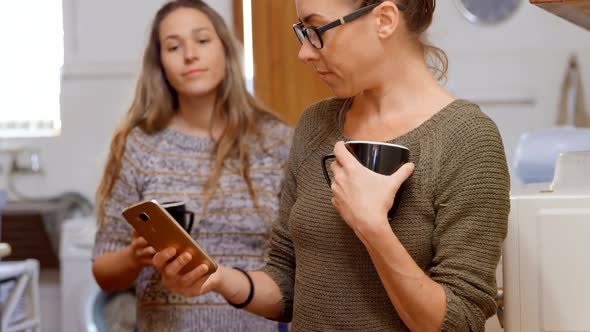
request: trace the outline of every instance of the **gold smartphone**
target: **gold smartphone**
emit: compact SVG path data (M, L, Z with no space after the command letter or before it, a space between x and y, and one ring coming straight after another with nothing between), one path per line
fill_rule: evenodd
M177 256L182 253L188 251L192 256L192 260L181 269L180 274L184 274L192 270L201 264L209 265L209 275L217 270L217 265L213 260L176 221L156 200L148 200L127 207L122 213L125 219L132 225L139 235L145 238L149 245L153 246L157 252L173 246L177 252Z

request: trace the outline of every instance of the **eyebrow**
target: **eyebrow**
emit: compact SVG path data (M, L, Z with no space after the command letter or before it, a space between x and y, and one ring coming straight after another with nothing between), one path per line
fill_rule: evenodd
M309 24L310 20L317 17L320 18L324 17L323 15L315 13L313 13L306 16L302 19L300 19L300 22L307 24Z
M191 33L191 35L202 32L203 31L209 31L209 28L205 27L200 27L202 28L197 28L192 30ZM175 34L171 34L163 38L163 40L172 39L179 39L180 37L180 36Z

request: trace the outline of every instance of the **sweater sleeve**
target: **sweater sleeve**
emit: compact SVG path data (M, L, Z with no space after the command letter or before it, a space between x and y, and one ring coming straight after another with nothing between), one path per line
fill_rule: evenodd
M436 216L433 244L435 254L430 271L431 278L444 287L447 299L446 308L442 331L484 331L485 321L495 313L496 280L495 275L501 252L501 247L507 232L507 222L510 205L509 198L509 176L502 141L496 126L484 113L479 113L454 127L450 136L452 149L446 156L439 173L435 200Z
M269 247L268 260L267 264L263 269L276 283L280 289L282 297L282 306L281 321L291 321L292 317L295 267L296 266L294 250L289 227L289 218L292 207L296 200L296 188L295 169L296 158L297 130L294 131L293 144L288 154L287 164L280 197L278 218L273 224L270 238Z
M131 243L132 228L127 221L123 218L121 213L124 208L141 200L140 187L139 159L137 156L137 148L131 143L132 139L128 138L124 154L123 155L121 168L110 195L105 201L105 214L104 219L99 221L99 226L95 238L93 257L97 257L106 253L123 249Z
M294 290L294 280L296 263L293 245L290 234L289 225L289 217L291 209L295 201L295 180L293 175L287 167L284 185L281 195L278 220L273 225L269 246L270 246L268 261L267 265L263 269L276 283L280 289L282 297L282 301L281 320L288 322L292 320L292 314Z

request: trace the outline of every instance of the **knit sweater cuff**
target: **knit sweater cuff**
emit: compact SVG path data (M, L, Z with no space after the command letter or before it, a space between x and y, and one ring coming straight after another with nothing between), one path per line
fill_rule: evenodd
M281 312L280 316L279 321L284 322L292 322L293 306L293 302L292 293L293 284L289 280L285 278L283 273L281 273L281 270L268 264L261 270L265 273L275 281L279 288L281 293Z
M446 310L441 332L450 332L469 331L469 327L465 318L465 315L461 306L461 300L449 288L443 285L446 295Z

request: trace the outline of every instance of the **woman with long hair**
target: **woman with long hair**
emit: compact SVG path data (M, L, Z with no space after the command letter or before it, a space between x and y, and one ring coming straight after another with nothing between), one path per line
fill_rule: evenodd
M273 227L268 264L260 271L245 272L223 267L207 276L207 266L202 265L181 276L177 273L187 261L182 257L169 262L175 253L173 249L162 250L153 257L154 264L163 274L162 283L177 293L194 296L220 293L229 301L259 315L292 322L292 331L484 331L485 321L495 313L495 273L506 233L509 208L509 177L502 141L496 125L474 103L454 97L441 86L437 79L446 73L446 56L441 50L428 44L423 35L432 21L436 0L295 0L300 21L292 27L301 44L299 58L313 67L337 97L314 104L301 117L295 131L278 220ZM410 152L410 161L392 175L382 175L365 168L342 143L349 140L369 141L406 146ZM333 178L331 187L326 186L321 166L323 156L333 152L336 158L331 167ZM395 200L400 200L399 207L391 219L387 215ZM398 191L403 182L404 189L400 199Z
M282 186L292 130L253 98L247 91L241 69L239 45L219 14L200 0L177 0L166 3L157 13L153 21L133 102L113 137L107 163L97 193L99 227L94 250L93 274L103 290L120 290L135 286L138 305L137 323L140 331L219 331L238 330L277 331L277 323L235 309L228 305L220 295L214 294L196 299L173 294L160 284L161 276L152 265L153 248L142 238L137 236L120 214L125 207L143 200L181 201L197 215L191 234L220 264L255 270L263 265L271 222L277 217L279 194Z

